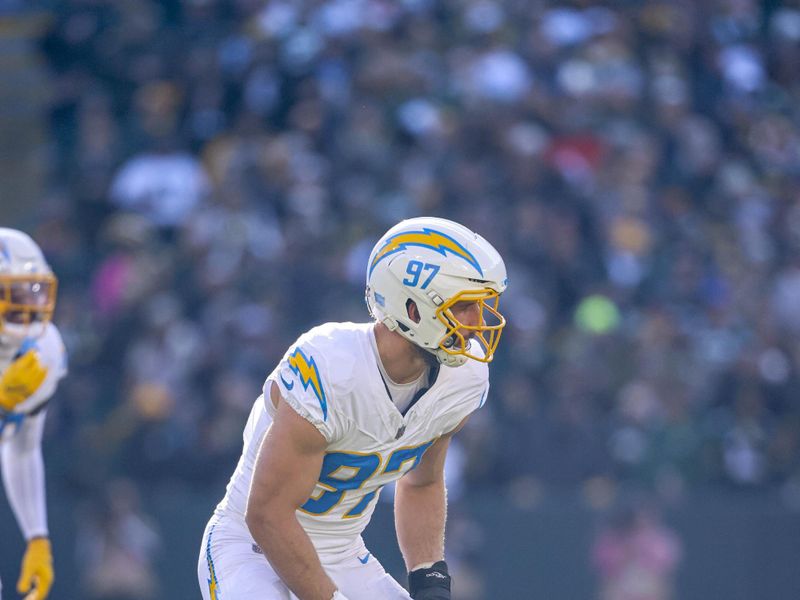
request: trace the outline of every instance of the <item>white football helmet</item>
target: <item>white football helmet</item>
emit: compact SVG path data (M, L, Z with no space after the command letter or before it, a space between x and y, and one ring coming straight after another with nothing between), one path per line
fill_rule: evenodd
M37 244L25 233L10 228L0 228L0 344L8 346L21 343L26 337L37 337L44 333L47 323L51 320L56 301L57 281Z
M506 321L498 310L499 295L507 288L507 274L502 258L492 245L479 235L456 222L434 217L419 217L400 222L385 233L372 250L367 269L366 302L373 317L415 344L434 354L442 365L461 366L469 358L483 362L492 360ZM464 324L456 317L452 308L458 302L476 303L479 307L477 324ZM410 300L416 304L420 317L419 323L409 317L408 307ZM475 340L480 348L469 342Z

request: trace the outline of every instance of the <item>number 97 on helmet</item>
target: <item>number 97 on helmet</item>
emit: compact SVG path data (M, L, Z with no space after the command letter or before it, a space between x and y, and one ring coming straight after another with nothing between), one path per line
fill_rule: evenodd
M434 217L420 217L402 221L385 233L373 248L368 262L366 278L366 302L373 318L435 356L441 364L453 367L462 365L469 359L485 362L492 361L506 320L498 309L499 298L507 286L507 273L502 257L492 245L478 234L453 221ZM409 307L412 302L416 305L417 314Z

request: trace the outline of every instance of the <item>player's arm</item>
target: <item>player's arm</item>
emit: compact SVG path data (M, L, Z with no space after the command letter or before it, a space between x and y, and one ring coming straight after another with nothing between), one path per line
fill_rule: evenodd
M30 600L42 600L47 597L53 581L52 555L49 542L46 512L44 467L41 449L41 441L45 418L45 412L25 419L18 430L0 446L0 460L5 492L27 544L17 588L22 595L34 590Z
M446 455L452 435L466 424L466 418L454 431L440 438L426 451L418 466L397 482L395 501L395 520L398 540L410 577L410 585L413 598L449 598L449 578L443 562L446 513L446 493L444 467ZM438 573L431 577L435 588L417 593L414 588L423 583L431 570Z
M327 443L316 428L293 410L280 396L277 386L273 384L270 392L271 400L277 408L273 422L265 436L258 453L246 509L246 521L251 534L286 585L302 600L332 600L336 591L336 586L325 572L310 539L297 520L295 512L311 495L319 476Z

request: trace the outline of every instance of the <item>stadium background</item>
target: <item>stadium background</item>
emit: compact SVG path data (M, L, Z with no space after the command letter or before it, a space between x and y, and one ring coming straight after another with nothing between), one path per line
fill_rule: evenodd
M794 2L744 0L564 2L537 0L71 0L58 2L0 1L0 222L27 230L41 244L61 282L56 321L69 348L71 371L51 405L45 449L57 577L52 600L196 598L195 560L202 528L239 455L242 424L265 376L296 335L322 320L366 320L362 276L368 250L383 231L402 217L427 214L449 217L482 232L506 257L511 283L501 305L510 322L494 364L491 400L460 436L449 467L453 495L448 545L459 599L598 598L604 584L610 600L627 600L630 588L675 584L675 593L650 592L646 598L781 600L800 597L800 131L800 7ZM7 506L0 506L0 573L10 598L23 546ZM402 578L387 505L381 505L368 537L376 554ZM639 564L619 549L638 534L636 554L653 558Z

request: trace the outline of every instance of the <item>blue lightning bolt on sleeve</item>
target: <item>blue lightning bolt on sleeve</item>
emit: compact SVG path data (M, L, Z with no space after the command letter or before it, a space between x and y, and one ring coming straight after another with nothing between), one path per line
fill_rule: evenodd
M327 362L321 352L308 344L297 344L289 350L269 378L278 386L282 398L299 414L315 426L329 442L335 438L335 424L332 418L325 366Z

